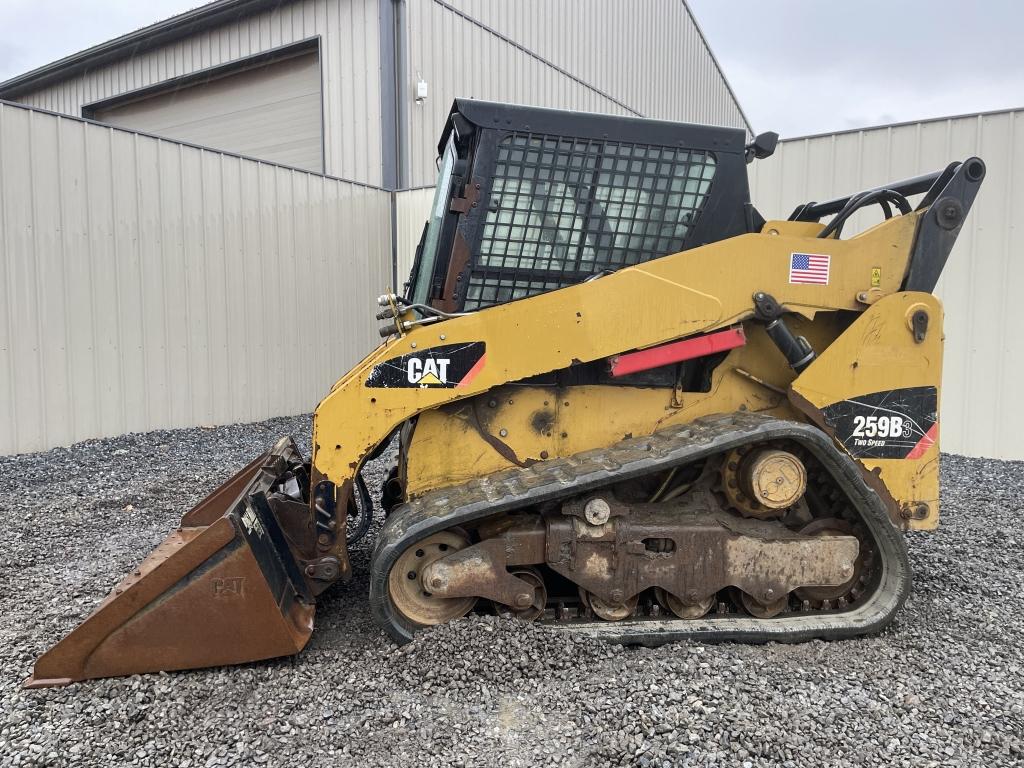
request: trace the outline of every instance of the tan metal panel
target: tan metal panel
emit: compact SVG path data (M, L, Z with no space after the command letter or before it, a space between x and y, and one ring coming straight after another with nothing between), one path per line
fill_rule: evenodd
M383 190L7 104L0 105L0 454L40 450L85 439L151 429L238 422L309 411L339 376L377 343L374 298L391 283L391 195Z
M33 228L33 188L24 185L33 178L31 113L25 110L0 109L0 196L5 204L0 207L0 236L2 244L0 295L3 304L0 319L4 333L0 340L0 403L0 440L6 440L4 447L9 453L17 445L43 443L46 417L41 368L38 287L44 282L39 278L36 251L37 232ZM20 424L18 416L28 410L36 416Z
M575 110L634 115L745 127L745 120L683 0L509 0L409 0L409 67L407 75L411 90L420 78L427 82L431 92L425 103L410 105L411 186L434 183L437 138L454 97L466 97Z
M33 356L39 373L42 398L42 430L44 434L61 429L67 424L71 413L72 383L75 373L71 370L68 331L68 287L64 265L66 244L62 223L63 209L67 204L61 192L60 126L33 114L30 118L31 143L30 168L31 180L25 188L31 190L31 220L27 225L14 220L8 222L12 228L25 229L34 236L32 277L34 284L22 286L34 296L34 322L28 326L34 329L36 338L28 359L19 357L14 364L23 367ZM15 316L13 334L18 335L21 317Z
M684 0L512 0L408 0L410 53L406 79L410 87L422 76L432 89L424 105L409 104L413 163L411 185L431 184L437 134L453 98L463 96L583 110L742 126L747 123ZM382 180L382 135L379 0L295 0L270 10L210 29L131 58L98 67L19 98L30 105L78 116L85 105L304 40L320 37L323 85L324 147L326 173L379 185ZM305 160L287 162L310 167Z
M279 47L319 37L323 94L325 168L328 174L377 185L382 182L382 166L379 28L379 0L295 0L269 10L209 29L130 58L102 65L50 86L18 97L21 103L80 117L83 106L216 66L232 63Z
M1001 458L1024 459L1024 445L1018 437L1024 430L1024 412L1015 403L1019 382L1024 376L1024 339L1015 330L1012 312L1024 287L1024 266L1018 256L1024 251L1024 231L1015 222L1024 210L1024 110L1011 110L782 141L774 157L750 166L753 202L767 218L787 217L798 203L825 199L942 168L949 162L976 155L985 160L989 172L936 290L946 307L942 436L944 451ZM846 232L854 233L879 220L878 208L855 216Z
M445 0L446 3L511 39L643 115L663 119L748 127L741 111L684 1L678 0L517 0L497 3L490 0Z
M98 415L97 380L99 376L97 354L96 314L93 299L92 256L89 237L91 200L90 179L87 173L84 124L62 121L57 123L56 171L57 194L49 202L55 202L59 212L61 256L52 266L52 273L60 272L63 285L65 354L59 364L67 370L67 401L71 404L81 403L85 407L73 407L68 414L73 429L85 433L95 431Z
M414 262L416 249L429 213L435 190L434 186L418 189L398 192L395 196L396 203L395 207L396 225L395 229L396 247L396 265L397 287L400 291L408 280Z
M410 134L413 186L432 184L436 176L435 160L438 134L444 124L452 102L456 96L625 115L626 110L607 97L572 80L556 70L432 0L409 0L409 80L412 85L421 77L432 87L428 100L410 107ZM457 56L454 51L472 51L472 55Z
M323 172L321 116L320 63L316 52L281 60L198 84L161 92L145 98L96 111L93 118L109 124L309 170Z

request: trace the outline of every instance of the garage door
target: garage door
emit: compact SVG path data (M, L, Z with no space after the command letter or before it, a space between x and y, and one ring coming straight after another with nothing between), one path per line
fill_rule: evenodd
M318 53L314 52L268 62L201 82L156 93L137 100L94 110L92 118L109 124L323 173L322 146L321 79Z

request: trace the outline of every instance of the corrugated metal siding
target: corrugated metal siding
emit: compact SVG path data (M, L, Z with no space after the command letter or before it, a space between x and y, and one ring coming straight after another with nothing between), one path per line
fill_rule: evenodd
M986 457L1024 459L1024 413L1017 401L1024 372L1024 341L1013 313L1024 287L1024 232L1018 220L1024 215L1024 109L834 134L782 142L773 158L754 163L751 172L752 199L763 215L770 218L787 218L798 203L826 199L938 169L974 154L985 160L989 172L937 289L946 306L944 384L942 396L942 446L945 451ZM879 213L859 215L849 233L878 220Z
M511 3L482 0L409 0L409 83L424 79L432 89L426 103L409 106L413 187L434 182L437 138L455 96L614 114L634 114L674 120L746 126L738 106L682 0L517 0Z
M395 209L396 221L395 235L396 243L396 264L397 286L400 291L408 279L414 262L416 249L429 213L435 190L434 186L426 188L397 192Z
M390 192L6 104L0 106L0 454L43 449L83 439L160 428L249 421L310 410L334 381L377 342L373 300L391 280Z
M320 36L324 100L326 172L330 174L378 185L382 180L379 26L379 0L294 0L269 11L244 18L234 23L203 30L195 35L121 61L102 66L19 98L19 102L78 117L85 105L191 73Z
M513 2L493 2L489 0L445 0L446 2L621 101L646 117L748 128L739 107L683 0L517 0Z
M98 121L130 130L148 133L316 172L323 173L322 97L319 59L316 52L281 60L187 87L164 90L154 95L96 111L93 116Z
M508 0L408 0L409 56L406 76L411 87L421 76L431 87L426 103L409 105L413 187L433 182L437 138L453 98L461 96L571 109L747 127L742 113L683 0ZM26 104L79 117L83 106L188 74L319 36L321 40L326 173L379 185L383 179L379 0L293 0L280 6L93 70L18 98Z

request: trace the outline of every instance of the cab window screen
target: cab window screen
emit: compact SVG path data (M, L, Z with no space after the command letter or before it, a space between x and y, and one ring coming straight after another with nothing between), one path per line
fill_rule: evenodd
M465 309L470 310L518 299L577 283L602 270L614 270L682 250L687 233L695 223L709 191L715 171L715 158L708 152L638 144L519 133L508 135L499 145L491 192L479 250L474 260L466 293Z

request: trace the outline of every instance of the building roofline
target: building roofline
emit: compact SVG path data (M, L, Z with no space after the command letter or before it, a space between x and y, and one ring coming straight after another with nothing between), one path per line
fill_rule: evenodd
M0 83L0 98L10 99L103 64L129 57L191 35L200 30L245 17L264 10L286 4L289 0L215 0L209 3L75 53Z
M973 112L911 120L845 129L837 131L825 132L781 138L780 142L790 142L822 138L871 131L903 127L952 120L992 116L1024 111L1024 106L1015 107L979 112Z
M745 112L721 65L708 41L698 20L686 0L681 0L685 11L693 24L706 50L723 81L727 90L735 104L745 124L746 128L750 135L754 135L754 131L752 125Z

